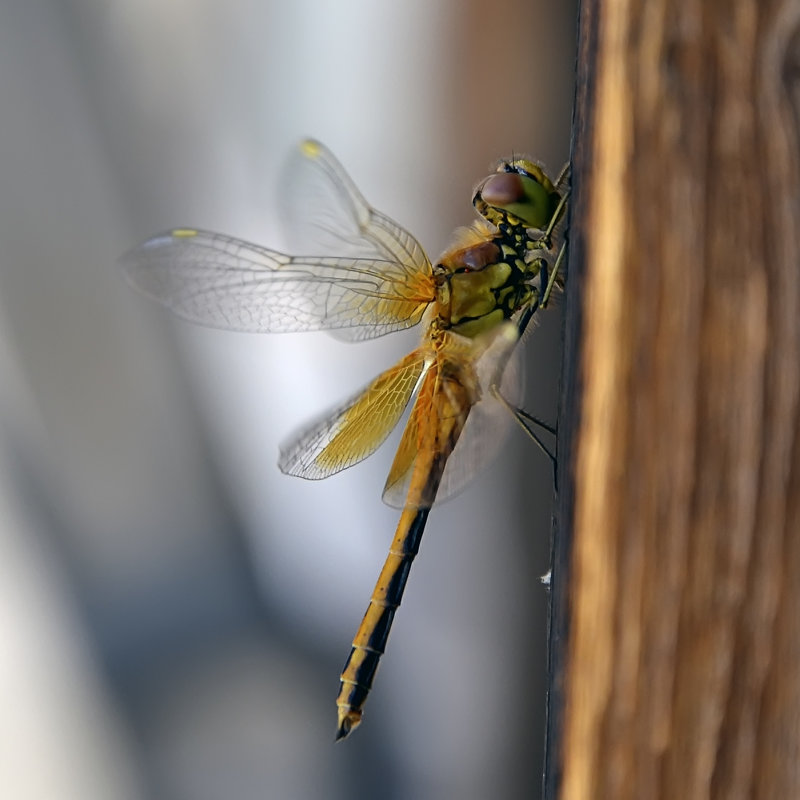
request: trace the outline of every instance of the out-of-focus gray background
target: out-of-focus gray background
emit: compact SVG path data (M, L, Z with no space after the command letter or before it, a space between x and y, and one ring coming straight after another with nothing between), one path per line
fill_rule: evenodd
M114 263L120 254L149 235L176 225L200 226L281 247L280 206L287 156L299 138L312 134L332 147L369 200L413 231L434 257L455 226L471 222L470 190L499 156L528 151L555 172L568 157L575 3L538 0L343 2L247 0L7 0L0 5L0 705L0 797L45 799L455 798L530 797L538 790L542 751L545 591L536 578L547 570L551 486L549 463L521 434L511 437L501 456L461 496L434 511L361 728L346 743L333 743L338 675L395 528L397 513L379 502L392 446L353 469L319 484L286 478L275 467L278 443L305 420L347 396L412 346L416 332L351 346L319 334L267 337L194 329L129 290ZM560 320L554 311L528 343L529 410L554 418Z

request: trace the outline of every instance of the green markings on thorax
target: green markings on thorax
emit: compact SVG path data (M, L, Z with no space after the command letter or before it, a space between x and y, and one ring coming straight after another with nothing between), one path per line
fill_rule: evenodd
M465 337L473 338L493 328L510 317L530 302L536 290L532 287L531 282L539 273L539 262L526 263L525 256L530 254L529 239L524 228L507 225L489 240L445 253L436 267L437 293L439 316L443 326Z

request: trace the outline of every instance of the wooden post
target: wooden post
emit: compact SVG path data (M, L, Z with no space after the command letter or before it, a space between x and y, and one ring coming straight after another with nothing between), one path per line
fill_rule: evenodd
M572 553L565 587L569 605L561 747L550 741L550 796L568 800L800 798L800 2L795 0L584 0L581 21L568 306L580 338L576 369L565 377L575 407L564 412L576 429L571 474L562 477L562 527L572 527Z

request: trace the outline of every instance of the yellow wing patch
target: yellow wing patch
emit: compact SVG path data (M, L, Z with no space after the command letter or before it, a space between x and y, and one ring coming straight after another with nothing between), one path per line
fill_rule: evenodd
M300 143L300 150L303 156L310 159L314 159L318 157L322 151L322 146L318 141L311 139L306 139Z
M426 365L423 349L417 349L405 357L396 365L380 375L360 393L343 406L319 420L281 451L279 466L285 473L312 479L324 478L361 461L375 451L397 424L415 389Z
M383 499L390 506L404 508L428 508L433 505L450 455L457 443L475 399L469 384L449 374L439 363L428 369L423 378L419 392L385 485Z

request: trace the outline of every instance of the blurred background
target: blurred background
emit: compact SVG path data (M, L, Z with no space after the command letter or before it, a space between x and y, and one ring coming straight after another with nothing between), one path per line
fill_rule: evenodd
M282 248L281 195L289 153L302 136L317 136L336 153L370 202L413 231L434 258L456 226L472 221L471 188L501 156L528 151L556 173L568 156L576 3L538 0L343 2L239 0L5 0L0 6L0 697L0 795L10 798L208 800L215 798L531 798L539 791L543 740L546 591L537 578L547 571L552 490L549 461L516 431L498 457L458 498L434 510L360 730L334 745L337 679L393 534L398 515L379 500L392 455L391 442L365 463L321 483L287 478L275 466L278 444L309 418L347 397L415 344L416 330L355 346L321 334L261 336L203 330L181 322L128 288L114 262L126 249L164 228L196 225ZM560 311L546 317L527 347L527 410L554 420L558 380Z

